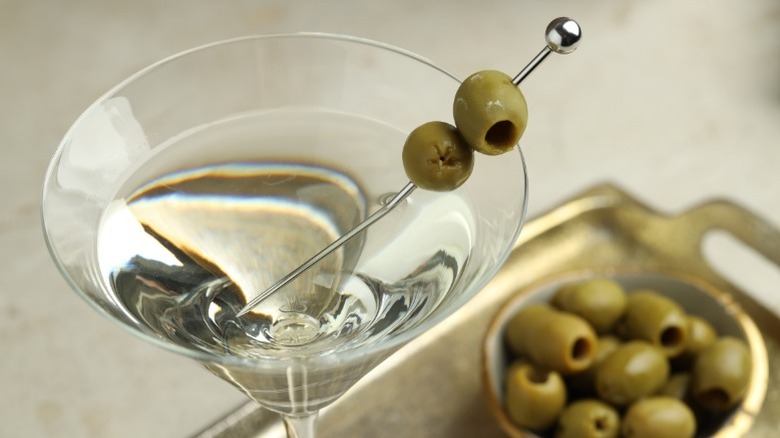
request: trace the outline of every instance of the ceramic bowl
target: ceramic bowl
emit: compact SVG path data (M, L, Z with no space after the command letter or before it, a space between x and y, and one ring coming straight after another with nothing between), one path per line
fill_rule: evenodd
M749 347L752 357L753 369L747 395L740 404L727 415L718 417L713 424L701 424L696 436L742 436L750 428L754 414L760 409L766 391L767 377L767 362L766 349L760 333L752 320L734 301L730 295L699 279L689 275L640 271L624 271L617 270L608 272L576 272L545 279L517 292L501 307L490 324L483 345L482 359L483 371L483 384L489 407L503 430L511 437L536 437L540 436L513 424L504 408L503 395L504 375L511 359L504 340L505 323L521 308L531 303L550 302L554 293L563 285L596 276L609 277L621 284L628 294L639 288L649 288L673 299L690 314L702 317L710 322L720 336L734 336L744 340Z

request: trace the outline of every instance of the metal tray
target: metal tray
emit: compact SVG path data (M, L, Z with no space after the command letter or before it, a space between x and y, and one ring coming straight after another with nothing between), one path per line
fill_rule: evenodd
M485 289L456 313L397 352L363 379L340 400L320 414L317 433L321 437L362 436L383 437L413 436L430 437L502 437L503 433L487 408L480 383L480 354L482 340L491 319L499 307L519 290L539 279L578 270L603 268L626 264L655 270L672 269L693 274L730 294L752 318L763 334L768 354L768 386L764 405L755 415L749 437L776 436L780 422L780 319L745 292L725 279L708 264L702 255L701 244L706 233L713 230L724 230L775 264L780 266L780 232L761 218L732 202L721 200L709 201L677 216L662 216L612 185L602 185L588 190L528 223L504 267ZM284 437L284 430L277 416L249 402L196 436L205 437Z

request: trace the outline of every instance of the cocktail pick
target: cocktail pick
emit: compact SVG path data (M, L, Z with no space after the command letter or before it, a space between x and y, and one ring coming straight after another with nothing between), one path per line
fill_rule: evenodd
M264 300L293 280L361 232L385 216L411 194L418 187L410 181L398 192L387 201L381 208L370 215L346 233L255 297L238 312L236 316L242 316L250 311ZM539 65L543 62L551 52L566 54L573 52L578 46L581 38L581 28L577 22L564 16L553 20L547 25L545 37L546 45L513 79L512 83L517 86Z

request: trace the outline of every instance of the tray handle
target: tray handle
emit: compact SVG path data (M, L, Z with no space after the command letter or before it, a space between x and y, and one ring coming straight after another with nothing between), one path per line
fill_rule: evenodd
M731 201L718 199L698 206L681 215L680 218L689 224L698 224L697 228L689 227L689 231L697 234L692 237L698 241L701 260L702 264L722 278L726 278L704 256L703 245L706 234L715 230L723 230L745 245L765 257L767 261L780 269L780 230L765 219ZM740 304L756 321L762 327L776 333L780 333L780 318L772 311L756 300L754 296L730 285L735 297Z
M728 200L714 200L698 206L683 215L685 217L692 219L696 222L705 225L699 231L699 241L703 240L705 234L714 229L721 229L728 232L748 246L752 248L776 265L780 266L780 230L758 215Z

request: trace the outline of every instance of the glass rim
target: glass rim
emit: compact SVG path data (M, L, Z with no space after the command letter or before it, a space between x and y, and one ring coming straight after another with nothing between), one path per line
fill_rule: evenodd
M47 225L45 210L47 193L61 157L77 126L98 106L124 88L163 66L189 56L214 48L254 41L288 39L318 39L345 42L382 50L409 58L437 71L459 83L460 79L437 65L429 59L408 50L389 44L367 38L342 34L322 32L290 32L240 36L206 43L169 55L137 71L110 88L91 103L72 123L60 141L49 163L44 178L39 215L48 252L68 286L94 309L114 323L137 338L163 349L205 363L248 369L258 369L270 363L282 364L301 359L301 356L249 358L216 354L184 346L159 338L119 320L81 288L69 273L54 244ZM339 350L338 347L313 353L310 357L316 357L319 363L348 361L358 356L367 356L384 350L389 352L424 333L458 310L494 277L513 249L526 219L528 202L529 184L525 158L520 145L515 145L515 153L519 154L523 177L523 189L519 220L507 248L501 255L497 263L472 286L477 292L465 294L466 298L456 306L453 312L433 314L424 322L396 336L354 348Z

